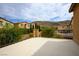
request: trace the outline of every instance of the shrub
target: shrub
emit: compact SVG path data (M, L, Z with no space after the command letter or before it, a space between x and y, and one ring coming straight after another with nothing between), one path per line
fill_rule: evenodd
M13 24L6 22L4 26L2 26L6 29L10 29L14 27Z
M42 37L53 37L55 30L55 29L47 27L43 27L41 28L42 32L41 36L42 34Z
M29 33L29 29L17 28L13 28L9 29L0 29L0 45L1 47L4 46L17 42L18 42L21 37L21 35L26 34L28 34Z
M56 38L57 38L61 39L62 37L62 36L55 33L53 37Z

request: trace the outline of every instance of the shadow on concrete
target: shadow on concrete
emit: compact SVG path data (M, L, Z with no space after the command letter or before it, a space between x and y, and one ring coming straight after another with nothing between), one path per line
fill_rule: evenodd
M52 42L54 41L49 41L47 42L37 51L32 55L35 56L79 56L79 46L75 43L72 41L62 41L54 42L56 41Z

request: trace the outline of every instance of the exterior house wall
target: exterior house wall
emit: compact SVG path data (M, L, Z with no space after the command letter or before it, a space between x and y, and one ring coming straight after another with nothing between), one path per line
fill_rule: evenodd
M15 27L20 28L25 28L29 29L30 28L30 24L25 22L21 22L23 23L15 23Z
M4 24L5 26L6 21L2 19L0 19L0 28L3 28Z
M78 43L79 45L79 4L76 4L74 8L73 9L73 16L72 23L72 27L74 35L74 41Z
M15 26L11 23L1 18L0 19L0 28L4 28L4 27L6 24L7 23L11 25L11 27Z
M34 29L33 32L33 37L41 37L41 31L38 30L40 29Z
M62 30L67 28L67 26L65 25L60 25L56 28L59 30Z
M60 37L65 38L72 39L73 38L73 34L72 31L71 26L65 25L59 25L57 30L56 33L56 34L62 36Z

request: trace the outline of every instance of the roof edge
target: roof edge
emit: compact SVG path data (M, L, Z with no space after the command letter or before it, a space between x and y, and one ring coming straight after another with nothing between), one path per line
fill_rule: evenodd
M73 7L74 7L76 3L72 3L69 9L69 12L72 12L73 11Z
M9 21L4 18L0 17L0 19L2 19L11 23L14 23L10 21Z

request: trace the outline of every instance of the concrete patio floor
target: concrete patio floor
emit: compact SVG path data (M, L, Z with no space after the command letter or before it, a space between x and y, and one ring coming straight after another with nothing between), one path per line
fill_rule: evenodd
M35 38L31 38L27 40L22 41L15 44L10 45L2 48L0 48L0 55L3 56L79 56L79 46L74 42L73 41L73 40L62 39L48 38L44 38L39 37Z

